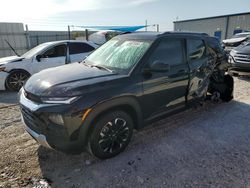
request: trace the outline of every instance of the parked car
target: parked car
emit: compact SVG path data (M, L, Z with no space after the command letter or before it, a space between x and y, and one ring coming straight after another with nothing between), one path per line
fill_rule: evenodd
M225 49L226 52L229 53L230 53L231 50L236 47L242 44L247 41L249 41L250 37L250 32L243 32L245 33L241 33L235 34L232 38L224 40L223 40L222 44Z
M89 37L89 41L90 41L98 45L101 45L108 41L114 37L118 35L132 33L130 32L123 32L119 31L107 30L101 30L103 31L99 31L90 35Z
M102 159L113 157L123 151L130 141L134 129L140 129L162 115L169 115L184 109L193 101L205 99L208 90L212 95L218 96L225 101L231 101L233 92L233 78L225 74L227 61L223 50L216 39L204 34L168 32L166 33L142 33L117 36L100 47L86 58L84 62L71 64L42 71L32 76L20 91L20 102L22 118L27 132L43 146L66 152L72 153L83 151L85 147L95 156Z
M229 69L229 73L236 76L241 75L250 75L250 42L248 42L235 48L230 52L229 61L229 62L231 65Z
M29 77L34 74L44 69L58 66L73 62L81 61L90 53L97 48L97 45L90 42L74 41L67 40L65 41L61 41L49 42L41 44L34 48L30 50L21 56L13 56L4 58L0 58L0 90L4 90L6 89L11 90L18 91Z

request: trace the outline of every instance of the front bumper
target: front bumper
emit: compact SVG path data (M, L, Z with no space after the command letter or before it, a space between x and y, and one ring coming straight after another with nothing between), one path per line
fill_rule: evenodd
M9 73L1 71L0 74L0 90L6 90L5 84L7 77L9 74Z
M81 123L81 118L78 114L75 118L72 114L70 105L54 104L39 104L32 101L26 98L24 94L23 89L21 89L20 94L20 102L21 112L25 130L40 144L48 148L51 148L68 153L80 153L84 149L83 145L84 143L79 141L79 133L82 122ZM55 112L63 114L65 118L65 125L58 125L52 122L48 118L50 114ZM70 114L64 114L63 110Z
M24 121L23 116L22 117L22 121L24 125L25 129L38 143L43 146L47 148L52 149L50 145L48 143L45 135L36 133L36 132L31 129L26 125Z
M229 73L234 73L240 75L250 75L250 63L232 63L228 70Z

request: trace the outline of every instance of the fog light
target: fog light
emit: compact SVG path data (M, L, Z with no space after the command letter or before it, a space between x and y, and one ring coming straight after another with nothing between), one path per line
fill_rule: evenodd
M60 125L64 125L64 121L62 115L58 114L52 114L49 116L49 120L54 123Z

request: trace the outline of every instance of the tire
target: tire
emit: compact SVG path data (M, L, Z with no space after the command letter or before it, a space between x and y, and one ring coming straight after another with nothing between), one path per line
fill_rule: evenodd
M122 111L113 111L106 114L99 118L99 119L95 125L92 125L95 127L90 136L88 142L88 149L92 155L93 155L98 158L102 159L106 159L111 158L117 155L125 150L131 139L133 132L134 125L132 118L126 113Z
M8 76L6 80L6 86L8 90L13 91L19 91L21 88L25 83L30 76L30 74L24 71L20 70L15 70L17 71L12 71Z
M232 100L233 98L234 85L234 81L232 77L233 76L227 75L225 75L224 78L225 89L223 93L221 93L221 99L226 102L228 102Z
M220 99L225 102L228 102L232 100L233 99L234 83L233 77L229 75L225 75L222 81L218 82L214 81L214 80L212 81L208 92L212 94L212 95L216 94L214 95L220 96L215 98L217 99L215 100Z

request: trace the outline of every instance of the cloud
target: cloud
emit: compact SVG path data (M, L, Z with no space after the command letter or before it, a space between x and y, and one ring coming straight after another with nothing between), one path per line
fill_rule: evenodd
M83 11L92 10L104 9L117 8L132 6L138 6L147 3L153 2L158 0L125 0L127 1L121 0L44 0L40 1L30 0L3 0L1 3L0 20L3 21L9 20L11 21L15 20L16 21L20 21L26 19L34 20L36 19L47 18L53 15L63 12Z
M156 0L133 0L135 1L131 1L131 5L140 5L153 2L158 1Z

